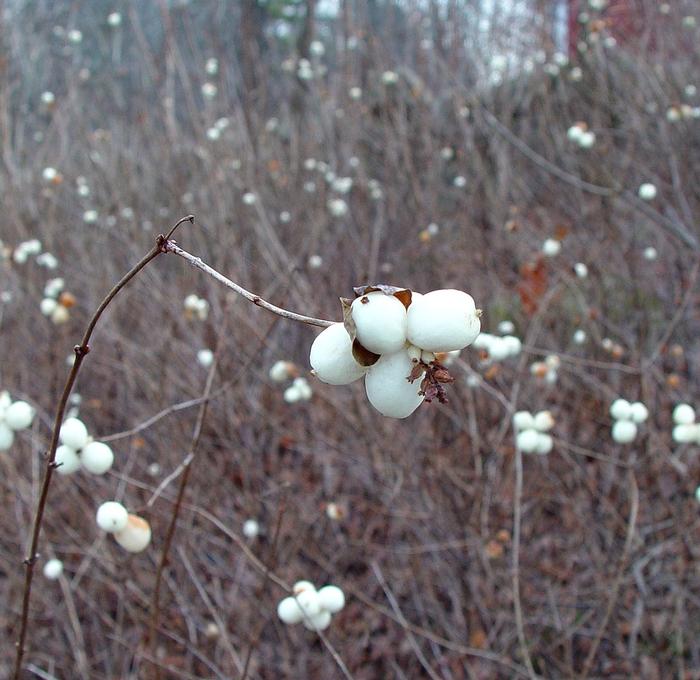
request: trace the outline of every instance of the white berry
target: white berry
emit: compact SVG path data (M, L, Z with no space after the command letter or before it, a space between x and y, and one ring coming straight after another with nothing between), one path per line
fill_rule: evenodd
M61 427L59 435L60 441L65 445L71 448L75 451L79 451L87 444L89 437L87 429L83 422L77 418L73 417L66 420Z
M513 422L514 428L518 431L526 430L535 428L535 423L533 415L527 411L519 411L514 414L513 418Z
M84 468L89 472L93 474L100 475L106 473L112 466L114 458L113 452L109 446L103 443L93 441L86 445L82 450L80 456L81 462Z
M452 289L444 289L430 292L413 301L408 310L407 336L410 342L424 350L435 352L444 352L461 349L473 343L480 331L480 321L477 314L473 298L465 292Z
M535 451L539 442L539 433L533 429L527 429L518 433L516 440L517 447L524 453L531 453Z
M351 383L364 375L367 369L356 362L352 355L352 344L348 333L342 323L334 323L319 334L314 341L311 347L309 361L317 377L323 382L333 385L342 385Z
M407 318L406 309L401 301L393 295L387 295L380 291L374 291L355 299L351 307L352 319L355 324L357 338L364 347L375 354L387 354L396 352L404 346L406 339ZM421 349L430 349L421 345Z
M14 430L24 429L30 425L34 416L34 410L27 402L21 401L16 401L9 406L5 413L5 422L8 427Z
M302 620L303 614L295 598L290 596L285 598L279 602L277 609L278 616L285 624L292 625L298 623Z
M151 528L147 521L135 515L128 514L128 522L125 528L114 534L115 539L123 548L129 552L136 553L143 551L149 545L151 538Z
M635 402L631 404L631 418L634 423L638 424L642 423L646 421L648 417L648 409L643 403L639 402Z
M9 450L12 445L14 441L14 434L13 430L8 427L5 423L0 422L0 451L4 451Z
M323 587L318 591L321 607L332 614L339 612L345 605L345 597L343 592L339 587L332 585L328 585Z
M122 504L115 501L109 501L100 505L96 514L96 522L101 529L109 533L113 533L118 531L122 531L127 527L129 514L126 509Z
M417 378L413 383L409 383L407 379L414 365L406 351L402 350L393 354L385 355L374 365L368 371L365 378L365 386L367 395L370 402L379 412L386 416L396 418L406 418L417 409L423 401L424 397L419 394L421 377Z
M63 571L63 564L61 560L54 558L47 561L43 569L43 573L46 578L50 580L54 580L58 579L61 575Z
M58 466L56 469L59 474L66 475L74 473L79 469L81 464L80 459L76 451L72 448L66 445L62 445L57 448L55 458L55 462Z
M635 423L630 420L617 420L614 424L612 430L612 437L614 441L621 444L630 443L635 439L637 432L637 427Z
M616 420L627 420L631 418L632 414L632 408L630 403L624 399L616 399L612 404L610 408L610 415Z
M673 422L680 425L683 424L691 424L695 422L695 411L689 404L681 403L676 406L673 411Z

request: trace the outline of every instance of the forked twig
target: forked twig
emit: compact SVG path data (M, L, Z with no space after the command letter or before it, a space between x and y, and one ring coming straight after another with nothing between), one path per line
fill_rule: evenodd
M52 476L54 471L58 465L55 461L60 429L64 416L68 400L84 359L90 350L89 344L94 330L105 309L122 289L144 268L157 257L166 252L165 247L177 228L186 221L193 222L195 217L188 215L177 222L165 236L159 235L153 248L117 282L98 307L89 322L80 343L74 346L75 359L71 368L58 403L44 475L37 504L32 530L29 549L23 563L26 567L23 592L19 635L16 644L16 652L13 676L14 680L19 680L24 656L27 631L29 619L29 606L35 565L38 558L38 544Z

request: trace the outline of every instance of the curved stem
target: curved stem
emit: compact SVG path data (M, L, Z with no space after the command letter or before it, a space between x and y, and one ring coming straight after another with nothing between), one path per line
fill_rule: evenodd
M100 304L91 318L80 342L74 347L75 359L71 368L58 403L45 469L33 523L29 549L23 563L26 568L25 573L19 634L16 644L16 652L13 676L14 680L19 680L24 655L29 618L29 608L34 571L34 567L38 558L38 544L52 476L57 466L55 459L60 430L69 397L84 359L90 350L89 343L95 328L104 311L117 294L149 263L164 252L167 238L161 234L157 238L153 248L117 282ZM178 221L167 234L171 237L177 227L186 221L194 222L194 217L190 215Z
M326 328L335 322L303 315L278 307L268 302L259 296L250 292L212 268L197 257L182 249L174 241L168 240L164 243L164 251L177 255L216 280L256 305L286 319Z

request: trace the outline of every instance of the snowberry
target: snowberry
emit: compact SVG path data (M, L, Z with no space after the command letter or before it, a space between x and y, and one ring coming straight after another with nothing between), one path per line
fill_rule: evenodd
M643 252L644 258L648 261L653 261L657 259L658 254L657 250L653 247L649 246Z
M538 433L537 442L534 452L540 455L545 455L551 452L553 445L553 440L551 436L545 433Z
M534 427L537 431L541 432L545 432L549 430L554 426L555 422L553 417L550 411L541 411L534 415Z
M630 405L631 411L631 419L634 423L638 424L642 423L646 421L648 417L648 409L643 403L639 402L635 402Z
M290 362L282 360L277 360L270 369L268 374L271 380L275 382L283 382L290 377L294 365Z
M549 238L544 241L542 247L542 251L545 256L549 257L553 257L559 254L561 250L561 242L555 239Z
M290 596L285 598L279 602L277 609L278 616L285 624L292 625L301 622L303 618L303 614L295 598Z
M612 430L612 436L614 441L621 444L629 443L633 441L637 433L637 426L632 420L617 420L614 424Z
M305 377L298 377L294 379L292 387L296 389L298 393L300 400L309 400L312 396L313 392Z
M357 298L352 302L351 309L352 318L356 328L357 339L366 349L377 354L387 354L396 352L403 347L406 341L407 323L407 317L406 308L400 300L392 295L387 295L380 291L374 291ZM413 342L423 349L433 349L422 344Z
M632 416L632 408L630 403L624 399L616 399L612 404L610 408L610 415L616 420L629 420Z
M587 338L585 331L581 329L577 329L573 336L573 342L579 345L583 344Z
M700 429L695 423L684 423L676 425L673 429L672 434L673 440L677 443L689 443L696 440L699 434L698 430Z
M332 585L328 585L321 588L318 592L321 608L333 614L339 612L345 605L345 597L343 592L339 587Z
M539 433L533 429L527 429L518 433L516 437L516 445L523 453L531 453L535 451L539 442Z
M406 418L417 409L423 401L424 396L419 394L420 377L411 384L407 379L411 372L413 364L406 351L402 350L393 354L384 355L368 371L365 377L365 386L367 395L372 406L385 416L397 418Z
M260 531L259 523L254 519L249 519L244 522L242 530L245 537L252 539L257 537L259 535Z
M464 292L452 289L443 289L429 292L414 300L408 309L407 322L407 335L410 342L422 349L435 352L443 352L462 349L474 342L480 331L480 320L472 297Z
M296 385L291 385L284 391L283 398L286 403L295 403L302 400L302 396L301 392Z
M514 414L513 418L513 422L514 428L518 431L526 430L535 428L535 421L533 416L530 412L526 411L519 411Z
M644 183L639 187L638 194L642 200L649 201L653 200L657 194L657 190L654 184L650 183Z
M321 606L318 593L315 589L305 589L296 595L296 601L303 614L307 617L313 617L319 614L321 610Z
M0 451L4 451L9 450L12 445L14 441L14 434L13 430L8 427L5 423L0 422Z
M356 362L352 354L352 344L348 333L342 323L335 323L324 330L317 336L311 347L309 360L316 376L323 382L333 385L342 385L351 383L364 375L367 369Z
M120 503L113 501L109 501L100 505L96 514L96 521L99 527L106 532L111 533L122 531L127 527L129 515L125 507Z
M31 424L34 416L34 410L27 402L21 401L16 401L9 406L5 412L4 417L5 424L12 430L18 430L26 428Z
M63 571L63 564L61 560L54 558L47 561L43 569L43 573L46 578L50 580L54 580L58 579L61 575Z
M199 364L206 368L210 367L213 363L214 355L213 351L205 348L198 351L197 354L197 360Z
M575 263L574 269L577 277L582 278L586 278L588 275L588 269L586 264L581 262Z
M297 595L305 590L316 590L315 586L310 581L306 580L302 580L295 582L292 588L294 594Z
M58 466L56 469L59 474L66 475L74 473L79 469L81 464L80 459L76 451L72 448L66 445L62 445L57 448L55 456L55 462Z
M89 443L81 450L80 457L82 466L89 472L93 474L100 475L105 473L112 467L114 456L110 447L103 443L94 441Z
M578 143L581 137L584 132L584 127L580 124L575 124L568 128L567 133L567 138L571 141Z
M303 620L303 623L306 628L313 631L321 631L326 629L330 625L331 619L331 613L323 609L321 609L318 613Z
M87 429L83 422L76 417L66 419L61 427L59 434L60 441L65 445L76 451L80 450L87 444L89 437Z
M691 424L695 422L695 411L691 406L685 403L681 403L676 406L673 411L673 415L672 415L674 423L679 424Z
M498 331L503 335L508 335L513 333L515 329L515 326L513 322L509 320L503 320L498 325Z
M595 143L596 139L595 133L588 131L583 131L578 140L578 143L581 148L586 149L592 148Z
M128 552L137 553L142 551L149 545L151 538L151 528L147 521L142 518L135 515L129 514L126 527L119 531L114 533L115 540Z

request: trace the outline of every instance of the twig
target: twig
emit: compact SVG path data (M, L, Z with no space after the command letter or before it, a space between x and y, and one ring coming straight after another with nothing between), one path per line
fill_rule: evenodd
M208 374L203 395L203 400L200 406L188 453L180 467L174 473L182 472L175 503L165 537L157 570L151 604L151 616L149 638L151 649L151 656L156 657L156 646L158 625L160 614L160 593L163 575L176 526L182 506L182 502L189 478L202 430L208 407L211 390L218 364L217 357L212 364ZM161 666L155 665L155 678L161 678ZM218 340L217 355L221 345L221 339L224 335L223 328Z
M536 677L529 651L525 634L520 591L519 557L521 525L523 474L522 455L520 448L516 445L515 456L515 474L514 507L512 561L512 581L516 626L519 643L530 678Z
M616 576L612 587L610 596L603 620L600 625L584 664L583 670L580 677L583 679L587 677L596 654L601 640L617 600L630 553L637 520L639 503L639 494L634 473L631 469L629 472L630 500L631 505L624 548Z
M164 246L165 252L172 253L181 257L194 266L256 305L286 319L321 327L327 327L336 322L311 317L295 313L276 306L268 302L259 296L250 292L210 267L199 258L182 249L173 241L167 241Z
M90 350L89 343L95 328L104 311L118 293L145 267L154 259L165 252L165 245L178 227L186 221L193 222L195 217L188 215L180 220L172 227L167 236L159 235L154 246L110 291L99 306L90 320L80 343L74 347L75 359L71 368L58 403L46 465L33 525L29 549L23 563L26 567L22 603L22 609L13 676L14 680L19 680L25 648L34 567L38 558L38 544L52 476L57 466L55 459L60 429L64 416L68 400L83 361Z

